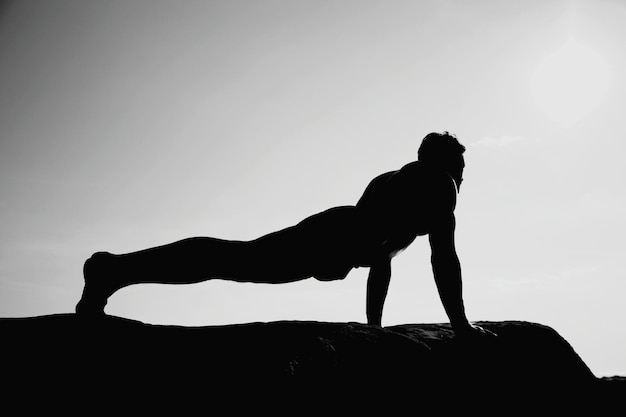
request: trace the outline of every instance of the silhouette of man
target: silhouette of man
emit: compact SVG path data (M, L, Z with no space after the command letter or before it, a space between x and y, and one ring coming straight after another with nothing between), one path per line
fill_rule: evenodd
M471 325L465 315L462 293L461 269L455 248L455 206L465 164L463 156L465 148L454 136L446 132L427 134L418 149L418 159L397 170L380 175L370 182L356 206L335 207L307 218L296 225L249 241L232 241L206 237L189 238L171 244L122 255L98 252L86 261L84 267L85 286L82 297L76 307L77 314L103 314L107 299L118 290L132 284L147 283L187 284L213 279L274 284L292 282L313 277L322 281L344 279L353 268L369 267L366 301L367 323L380 326L391 273L391 260L420 236L428 235L432 253L431 258L433 273L442 303L456 334L466 336L485 333L480 327Z

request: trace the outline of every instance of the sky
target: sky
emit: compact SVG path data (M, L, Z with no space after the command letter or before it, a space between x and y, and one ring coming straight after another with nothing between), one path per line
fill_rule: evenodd
M415 160L420 140L429 132L451 131L467 147L464 180L457 207L457 249L462 265L466 309L470 321L526 320L551 326L565 338L596 375L626 375L626 273L622 265L626 247L625 139L626 75L626 3L615 1L196 1L21 0L0 2L0 317L21 317L72 312L82 292L82 263L95 251L126 253L195 236L247 240L294 224L308 216L334 206L355 204L371 178ZM354 269L344 281L320 282L313 279L282 285L244 284L218 280L183 286L149 284L125 288L110 298L106 313L151 323L201 326L276 320L365 321L366 268ZM393 273L382 324L447 322L432 277L427 239L421 238L392 262Z

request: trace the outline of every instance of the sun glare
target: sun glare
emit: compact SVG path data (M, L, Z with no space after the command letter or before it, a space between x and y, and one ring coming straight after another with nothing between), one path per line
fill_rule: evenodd
M609 87L609 66L602 56L596 52L578 43L574 40L570 40L550 55L536 67L531 80L531 86L533 97L537 104L549 117L565 127L571 127L598 106L606 95Z

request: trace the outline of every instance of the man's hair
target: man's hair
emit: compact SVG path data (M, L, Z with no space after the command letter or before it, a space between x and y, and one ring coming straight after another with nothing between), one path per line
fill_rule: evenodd
M433 132L425 136L418 150L418 161L435 162L440 162L448 160L452 156L463 154L466 150L465 146L461 144L455 136L446 131L442 133Z

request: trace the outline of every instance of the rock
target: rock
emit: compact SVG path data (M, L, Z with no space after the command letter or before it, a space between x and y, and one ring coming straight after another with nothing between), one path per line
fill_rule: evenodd
M105 406L135 406L142 410L162 411L164 406L215 406L219 401L228 404L231 412L262 409L291 411L341 409L370 411L372 407L398 408L410 407L438 412L459 404L467 410L534 410L541 404L541 409L576 410L592 405L597 408L599 397L604 405L617 398L619 389L609 390L610 381L597 379L568 343L551 328L538 324L515 321L478 323L498 335L470 341L456 340L448 324L410 324L380 328L357 323L341 323L288 321L200 327L153 325L111 316L88 319L70 313L39 317L0 319L3 387L4 398L48 398L48 407L64 398L81 399Z

